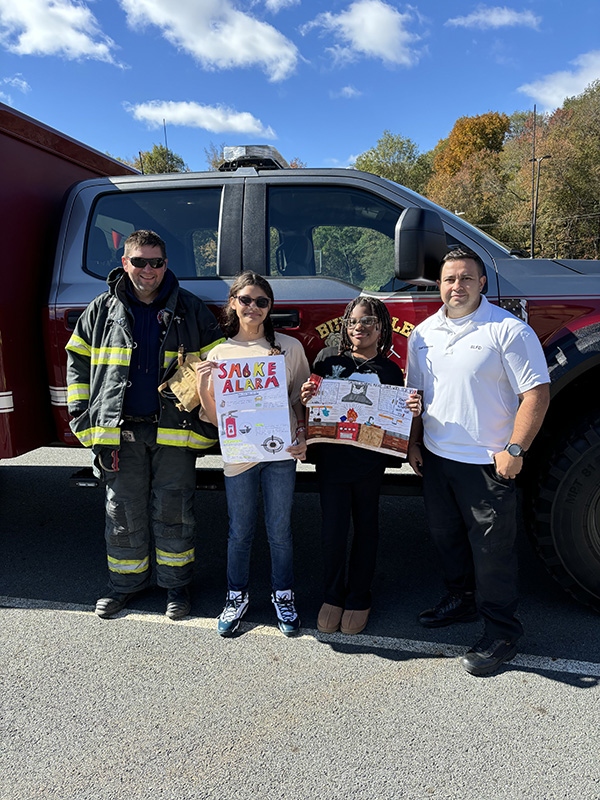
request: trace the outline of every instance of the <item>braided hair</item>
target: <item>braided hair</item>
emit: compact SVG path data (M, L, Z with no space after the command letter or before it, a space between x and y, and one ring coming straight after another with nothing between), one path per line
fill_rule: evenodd
M386 357L392 345L392 328L391 319L387 308L384 303L377 298L358 296L347 305L342 319L341 332L338 352L340 355L347 351L352 351L353 346L348 334L347 322L353 310L358 306L363 306L368 310L368 314L376 317L381 329L377 345L377 353L381 356Z
M271 304L263 323L264 335L271 346L270 355L281 355L281 345L275 340L275 332L270 315L274 302L274 297L272 289L268 281L260 274L250 271L243 271L234 279L229 291L228 300L234 298L245 288L249 286L256 286L262 290L269 299ZM221 326L223 331L228 338L234 337L239 331L239 318L233 306L228 302L221 312Z

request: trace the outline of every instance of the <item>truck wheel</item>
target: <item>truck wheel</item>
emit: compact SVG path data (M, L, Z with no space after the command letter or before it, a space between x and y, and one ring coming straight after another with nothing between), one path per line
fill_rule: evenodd
M574 597L600 611L600 420L593 414L558 444L540 476L537 496L533 502L535 529L533 533L538 551L551 575Z

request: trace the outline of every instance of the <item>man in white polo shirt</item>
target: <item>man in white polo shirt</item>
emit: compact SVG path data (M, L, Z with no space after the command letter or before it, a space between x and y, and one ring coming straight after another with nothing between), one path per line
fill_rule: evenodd
M549 377L542 347L533 330L513 314L489 303L481 293L486 283L484 263L477 254L458 247L443 257L439 282L443 308L416 327L409 340L407 385L423 391L423 416L413 421L408 457L413 470L423 477L423 489L428 523L441 560L447 593L438 605L419 614L419 622L426 627L437 627L484 618L484 636L459 661L470 674L487 675L514 657L523 628L515 616L518 600L516 555L514 545L516 530L515 476L521 471L525 454L541 426L549 401Z

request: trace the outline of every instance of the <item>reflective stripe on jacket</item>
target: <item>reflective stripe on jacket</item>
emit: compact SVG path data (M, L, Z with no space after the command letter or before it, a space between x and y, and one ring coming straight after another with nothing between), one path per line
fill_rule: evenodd
M68 409L73 418L69 424L80 442L87 447L101 446L118 447L120 442L123 402L128 379L131 354L134 344L132 332L133 318L126 292L127 275L121 267L112 271L108 277L109 290L95 298L82 314L66 347L67 355ZM159 360L160 383L177 368L177 353L183 344L184 352L202 356L224 339L215 318L201 300L179 286L174 278L174 287L161 311L161 342ZM194 412L178 411L174 401L158 396L157 404L160 408L157 443L162 445L185 447L197 452L208 449L218 440L215 426L199 419L197 408Z

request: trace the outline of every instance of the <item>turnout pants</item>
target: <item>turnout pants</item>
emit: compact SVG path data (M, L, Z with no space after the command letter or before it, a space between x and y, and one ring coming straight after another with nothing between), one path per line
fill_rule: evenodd
M432 537L439 554L447 590L458 593L474 591L477 605L485 623L485 633L493 638L516 640L523 634L522 626L515 616L518 601L516 553L514 547L516 532L516 497L514 480L502 479L497 475L493 464L467 464L440 457L423 448L423 489L426 513Z
M111 453L112 462L108 464L106 454L101 459L103 477L106 483L106 520L105 531L110 585L113 590L124 593L138 592L150 583L151 563L150 541L154 539L156 563L156 582L160 587L171 588L184 586L192 580L194 556L194 530L195 454L177 446L160 446L156 444L156 425L148 423L126 423L122 433L122 443L120 449Z

